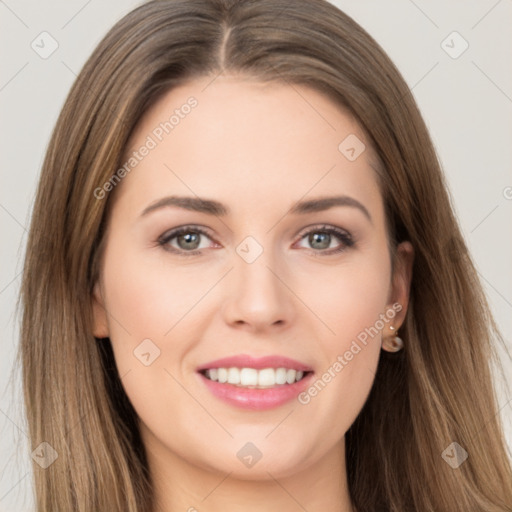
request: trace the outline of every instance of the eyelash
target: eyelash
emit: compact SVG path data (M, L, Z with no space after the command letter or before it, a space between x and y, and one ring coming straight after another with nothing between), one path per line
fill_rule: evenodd
M326 256L340 253L349 248L355 245L353 238L347 231L328 225L316 226L301 234L299 240L300 241L312 233L324 233L334 235L342 242L339 248L327 250L319 250L311 249L316 256ZM191 233L196 233L211 238L209 233L205 230L197 226L187 225L170 231L165 233L158 238L157 244L166 250L184 256L191 256L201 254L201 249L189 251L174 248L168 244L171 240L183 234Z

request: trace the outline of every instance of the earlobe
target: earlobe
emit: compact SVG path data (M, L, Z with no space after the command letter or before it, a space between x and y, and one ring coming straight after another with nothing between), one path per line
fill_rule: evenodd
M382 349L388 352L399 352L404 346L404 342L398 334L398 330L403 324L408 307L414 257L414 250L411 242L401 242L397 248L395 263L393 268L392 283L389 301L387 307L395 312L392 320L383 333L382 344Z
M382 349L388 352L396 352L400 351L404 347L404 343L402 339L398 335L396 328L390 324L389 329L391 332L390 336L384 334L382 344Z
M96 338L105 338L109 337L109 331L106 311L100 285L98 281L94 287L91 299L92 301L93 323L93 333Z

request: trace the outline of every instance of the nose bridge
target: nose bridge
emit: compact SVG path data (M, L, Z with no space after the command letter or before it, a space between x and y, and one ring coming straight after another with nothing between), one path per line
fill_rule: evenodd
M280 265L278 259L277 251L271 245L271 237L268 236L263 239L260 235L261 244L254 236L248 236L236 247L237 259L235 263L235 274L238 281L237 286L241 286L238 292L250 292L256 296L261 294L263 298L267 298L266 302L270 302L275 296L280 294L282 285L276 277L274 273Z
M234 268L231 277L232 288L229 294L227 312L229 322L244 323L261 327L290 321L292 312L289 292L279 277L283 266L279 258L279 253L271 244L272 236L260 237L261 242L253 236L247 236L235 249Z

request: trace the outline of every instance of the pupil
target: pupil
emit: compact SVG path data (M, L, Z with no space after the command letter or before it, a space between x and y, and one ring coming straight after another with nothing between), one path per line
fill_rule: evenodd
M199 234L197 233L187 233L178 236L178 244L180 248L189 249L196 249L199 244ZM180 242L185 242L184 244Z
M330 243L330 234L328 233L313 233L309 238L310 243L312 247L320 249L324 249L329 247ZM317 245L314 244L319 244Z

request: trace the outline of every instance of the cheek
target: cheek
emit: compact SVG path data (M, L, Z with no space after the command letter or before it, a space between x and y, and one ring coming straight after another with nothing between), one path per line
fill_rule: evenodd
M173 270L156 260L151 261L136 251L122 250L121 244L111 243L103 266L105 302L109 315L110 338L116 364L125 392L140 418L147 424L158 425L164 416L168 419L165 423L169 433L180 430L179 423L171 421L162 411L163 403L170 411L190 408L190 401L173 376L182 381L180 371L176 366L186 355L195 334L187 330L188 312L205 292L204 288L194 286L197 281L188 269Z
M303 296L311 310L318 312L323 324L317 329L324 335L318 337L319 351L322 355L322 365L313 384L299 399L299 403L311 408L311 413L330 424L334 421L341 431L348 429L363 406L373 383L381 349L381 332L384 326L390 323L395 312L386 310L390 288L390 263L385 250L366 253L337 267L322 270L323 275L316 274L314 282L303 283L302 288Z
M289 276L295 275L295 284L298 294L311 311L317 313L317 319L324 324L325 339L329 341L327 346L339 350L344 348L345 344L367 328L373 326L385 310L390 290L390 264L385 251L377 250L350 254L346 260L331 266L322 266L317 263L308 263L308 268L294 269Z
M118 371L121 377L127 394L141 417L153 417L162 399L176 404L176 398L182 391L177 383L172 379L171 374L180 380L184 368L182 363L188 363L188 355L194 348L204 333L209 312L213 309L214 294L205 296L226 270L212 265L201 267L194 265L171 262L167 254L157 248L138 251L130 250L128 244L115 243L113 239L107 251L103 269L105 296L105 302L109 315L110 338Z
M106 303L109 309L111 330L124 339L129 332L133 337L162 339L173 327L178 322L194 309L210 286L208 283L214 282L215 270L210 269L200 270L196 267L169 263L164 254L150 257L142 253L126 251L122 258L113 249L105 262L104 273L105 277ZM156 247L150 251L159 251Z

